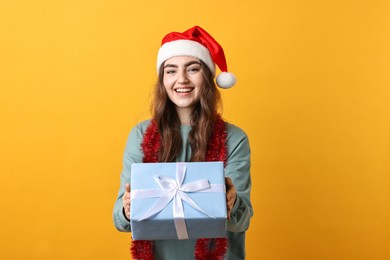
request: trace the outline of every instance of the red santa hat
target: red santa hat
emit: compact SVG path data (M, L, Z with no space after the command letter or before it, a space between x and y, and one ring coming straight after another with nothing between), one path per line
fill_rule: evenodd
M168 34L163 38L161 46L158 53L157 62L157 72L159 72L161 65L167 60L176 56L191 56L199 59L205 63L215 76L215 65L217 65L222 72L217 76L216 81L217 85L222 88L231 88L236 82L236 78L234 74L228 72L227 65L223 49L219 43L209 34L205 30L198 26L195 26L182 33L176 32L172 32Z

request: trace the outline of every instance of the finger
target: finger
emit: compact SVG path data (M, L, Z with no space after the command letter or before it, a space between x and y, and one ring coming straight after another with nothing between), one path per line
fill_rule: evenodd
M126 183L125 190L126 188L126 192L130 192L130 184L128 183Z
M225 182L226 186L230 187L233 186L233 183L230 177L225 177Z
M124 207L128 205L130 205L131 198L130 193L126 192L125 193L122 198L122 202Z
M227 195L227 201L229 204L233 204L236 198L236 194L232 192L232 193Z
M235 199L236 195L236 191L234 189L230 189L228 192L227 190L226 197L227 202Z
M122 197L122 200L129 200L130 198L130 193L126 192L125 192Z

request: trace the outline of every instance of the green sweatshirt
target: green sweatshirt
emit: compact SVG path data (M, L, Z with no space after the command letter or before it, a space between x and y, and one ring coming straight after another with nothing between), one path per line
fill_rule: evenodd
M244 131L232 124L227 123L227 164L224 170L225 176L231 178L238 194L230 219L227 223L227 237L229 241L229 247L225 259L230 260L245 259L245 231L248 229L253 212L250 200L251 179L250 176L250 150L248 138ZM131 232L130 222L125 218L123 211L122 198L125 191L125 184L130 183L131 169L132 163L137 163L142 162L143 157L143 153L140 146L146 129L151 121L147 120L140 123L133 128L129 135L124 154L123 161L123 169L121 175L120 187L114 208L113 215L114 223L118 231ZM195 239L187 240L157 240L153 242L155 259L172 260L189 260L194 258ZM178 162L188 162L191 154L191 149L188 137L191 127L183 125L181 128L181 133L183 141L183 148L181 153L176 160Z

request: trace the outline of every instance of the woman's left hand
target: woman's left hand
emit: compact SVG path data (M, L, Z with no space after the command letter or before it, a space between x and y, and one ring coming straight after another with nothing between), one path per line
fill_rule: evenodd
M229 177L225 177L226 193L227 212L227 216L228 220L230 220L230 216L231 210L232 210L235 203L237 197L237 193L234 185L232 181Z

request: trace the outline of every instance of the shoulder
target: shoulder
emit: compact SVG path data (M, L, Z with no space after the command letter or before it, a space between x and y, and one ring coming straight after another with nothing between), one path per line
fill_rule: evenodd
M152 120L148 119L140 122L133 127L130 132L128 137L127 144L127 149L135 147L139 147L139 146L143 139L145 132L149 125L151 121Z
M130 138L142 138L145 132L150 124L151 120L149 119L140 122L133 127L130 132L129 137Z
M249 160L250 153L250 149L249 140L247 135L245 131L239 127L235 125L230 123L226 123L227 129L227 138L228 160L232 160L233 158L241 160Z
M151 119L147 119L147 120L142 121L137 124L133 127L132 131L138 131L145 132L151 121Z
M226 122L227 134L227 136L228 140L233 138L234 139L246 139L248 138L247 135L244 130L237 126L228 122Z

